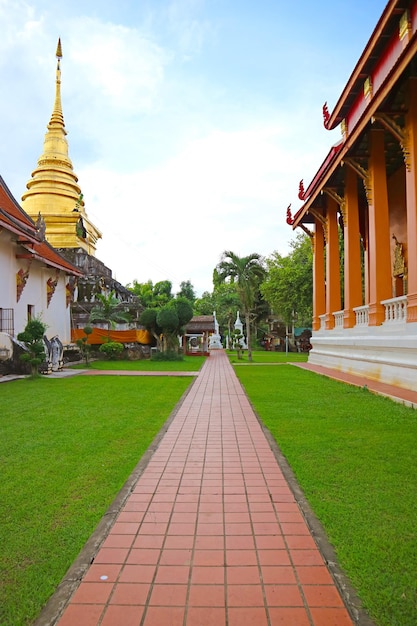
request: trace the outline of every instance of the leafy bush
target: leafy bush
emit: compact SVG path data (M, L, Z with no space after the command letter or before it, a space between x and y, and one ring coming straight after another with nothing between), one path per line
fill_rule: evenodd
M21 360L30 364L31 368L31 375L34 376L38 375L38 366L45 361L45 347L43 339L46 330L46 326L39 318L35 318L28 321L23 332L19 333L17 337L19 341L23 342L27 351L20 356Z
M99 351L106 355L109 360L114 360L118 358L121 354L124 348L122 343L117 342L108 342L100 345Z
M232 343L232 347L236 350L238 359L242 358L243 347L242 349L241 340L243 339L243 335L241 333L239 329L235 329L232 334L231 339Z
M89 335L93 332L93 328L89 325L86 325L83 330L85 336L77 340L76 343L79 348L82 355L85 361L86 366L89 367L89 361L91 346L88 342Z

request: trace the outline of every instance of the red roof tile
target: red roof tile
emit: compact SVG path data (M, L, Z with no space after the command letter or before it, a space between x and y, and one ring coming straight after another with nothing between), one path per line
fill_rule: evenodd
M2 177L0 175L0 225L11 232L18 235L18 241L28 252L32 257L47 265L64 271L72 275L83 276L82 272L63 257L46 241L41 240L38 235L35 223L24 211L19 205L8 188Z

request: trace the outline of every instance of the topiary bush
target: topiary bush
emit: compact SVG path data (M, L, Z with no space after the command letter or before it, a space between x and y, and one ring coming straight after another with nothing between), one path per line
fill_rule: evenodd
M89 325L88 325L83 328L84 336L76 341L77 346L78 346L83 357L85 361L85 365L89 368L89 363L91 348L92 348L90 344L88 344L88 340L89 336L93 332L93 328Z
M99 351L105 355L109 360L116 360L120 356L123 351L124 347L122 343L116 342L108 342L100 345Z
M35 318L28 321L23 332L22 332L17 335L17 339L23 343L27 351L19 357L21 360L30 364L31 368L31 375L34 377L39 374L38 368L45 360L46 355L43 339L46 330L46 326L39 318Z

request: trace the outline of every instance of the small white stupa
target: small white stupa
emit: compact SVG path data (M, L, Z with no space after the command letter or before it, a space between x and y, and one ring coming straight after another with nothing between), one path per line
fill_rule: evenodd
M221 337L219 331L219 327L216 316L216 312L215 311L213 312L215 328L215 332L210 336L209 341L209 350L216 349L222 349L223 347L222 343L221 342Z

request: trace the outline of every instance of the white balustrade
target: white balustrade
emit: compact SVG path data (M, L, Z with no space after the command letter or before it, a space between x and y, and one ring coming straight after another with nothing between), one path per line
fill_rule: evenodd
M326 314L324 314L319 316L320 324L320 330L324 330L325 328L325 326Z
M407 296L399 296L401 297L391 298L380 302L385 308L385 319L384 324L389 324L393 323L406 322L407 318Z
M354 307L353 310L355 314L355 318L356 326L367 326L369 321L369 306L367 305L363 305L358 307Z
M335 328L337 328L339 329L344 327L344 310L339 310L341 311L333 312L333 314L335 321Z

